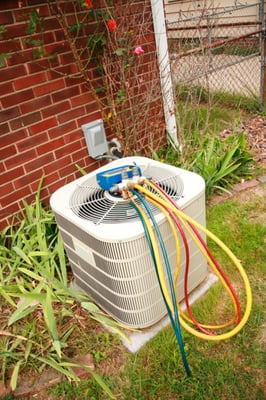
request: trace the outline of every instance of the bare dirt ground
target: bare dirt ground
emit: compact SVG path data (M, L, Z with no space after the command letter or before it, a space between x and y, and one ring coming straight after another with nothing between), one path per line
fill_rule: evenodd
M262 116L256 116L245 121L241 123L238 127L239 131L244 131L246 136L248 145L251 151L254 155L254 159L260 164L266 168L266 117ZM225 137L231 134L233 130L225 130L221 135Z

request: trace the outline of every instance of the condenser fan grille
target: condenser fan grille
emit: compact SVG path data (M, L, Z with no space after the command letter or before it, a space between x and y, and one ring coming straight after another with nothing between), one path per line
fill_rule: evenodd
M134 208L130 205L128 201L123 200L120 196L113 195L99 187L96 181L96 176L88 176L88 180L81 186L77 186L70 199L70 207L74 213L83 219L88 220L96 224L105 223L112 223L112 224L134 220L138 217ZM153 182L157 183L172 199L177 200L182 196L183 190L183 181L181 176L161 168L149 168L141 167L142 173L145 176L151 178ZM150 204L151 209L154 215L159 212L157 207Z

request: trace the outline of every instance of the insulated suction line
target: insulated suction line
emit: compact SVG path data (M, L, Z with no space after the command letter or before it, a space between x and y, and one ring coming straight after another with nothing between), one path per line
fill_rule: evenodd
M169 213L175 215L179 221L185 228L202 253L207 259L212 268L217 275L232 298L235 310L237 316L227 323L222 325L214 326L205 326L201 324L196 324L196 326L201 328L200 331L188 324L188 318L184 318L184 313L179 313L178 317L181 325L190 333L199 338L214 341L218 341L228 339L237 334L243 327L246 323L251 313L252 301L252 294L250 284L247 275L240 262L227 246L223 242L207 229L184 213L180 210L174 202L170 200L165 192L149 180L145 180L145 184L149 187L156 189L157 195L142 185L133 183L132 188L134 193L142 194L147 201L151 201L157 203ZM212 254L200 236L198 231L202 232L220 247L223 251L231 260L239 272L244 284L246 295L246 302L244 314L241 315L240 303L228 279L223 272ZM158 273L164 297L171 312L176 315L174 308L173 299L171 300L163 275L162 267L161 263L158 263ZM215 329L222 328L230 325L236 320L236 325L228 332L217 334L208 333L204 332L202 328ZM190 321L194 319L190 311ZM175 282L177 278L177 274L175 274ZM177 307L180 311L180 306Z

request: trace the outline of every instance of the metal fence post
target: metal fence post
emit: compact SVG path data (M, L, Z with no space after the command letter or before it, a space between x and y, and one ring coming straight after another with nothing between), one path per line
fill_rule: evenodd
M264 0L261 0L259 7L259 11L261 26L262 32L261 30L260 38L261 58L261 79L260 96L262 105L266 105L266 27L265 23L264 6Z
M207 28L208 46L209 44L208 53L208 68L211 68L212 66L212 53L211 46L212 38L211 33L212 35L212 29L210 15L207 11L206 14Z

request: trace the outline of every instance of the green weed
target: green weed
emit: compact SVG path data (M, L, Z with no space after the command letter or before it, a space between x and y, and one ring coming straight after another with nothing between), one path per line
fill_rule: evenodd
M5 310L1 316L1 329L0 356L2 360L0 373L3 381L8 380L12 389L16 389L18 378L23 372L31 368L39 373L46 367L53 368L67 378L74 381L78 379L73 370L75 363L72 356L71 341L76 336L80 336L82 323L78 316L85 313L88 319L92 318L105 326L111 326L119 333L119 325L109 318L84 294L73 289L69 284L70 272L62 240L50 208L41 204L40 199L41 181L36 197L36 201L32 204L24 203L25 210L22 215L3 231L0 240L1 251L0 260L1 264L0 281L0 308ZM112 397L111 393L99 375L90 370L97 383Z

